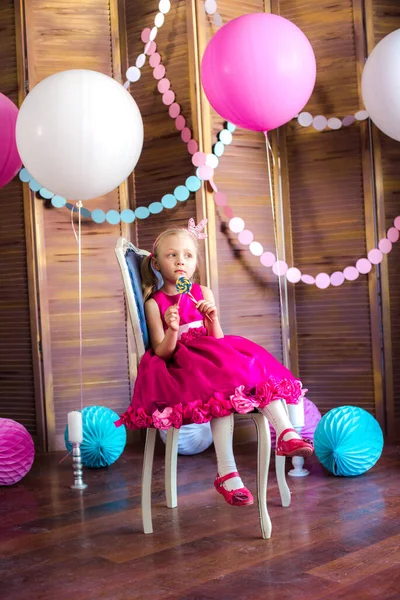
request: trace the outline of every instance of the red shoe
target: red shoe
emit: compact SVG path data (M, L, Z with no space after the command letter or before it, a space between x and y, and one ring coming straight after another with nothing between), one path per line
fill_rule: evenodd
M245 506L254 504L254 499L251 493L248 489L244 487L230 491L229 491L223 487L223 483L228 480L235 477L239 477L239 472L232 472L220 478L218 473L214 482L214 486L217 492L223 495L224 498L227 503L233 506Z
M275 451L277 456L285 456L289 457L298 456L306 458L312 454L314 450L312 444L308 440L300 439L293 438L287 441L284 441L283 438L287 432L293 432L298 433L292 428L288 428L281 433L278 438Z

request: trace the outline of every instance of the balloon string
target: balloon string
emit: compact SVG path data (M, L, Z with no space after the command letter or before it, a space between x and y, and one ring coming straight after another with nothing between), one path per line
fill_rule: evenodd
M81 410L83 410L83 346L82 323L82 258L81 235L81 209L83 205L81 201L77 201L76 205L78 209L78 235L76 232L73 220L73 210L71 210L71 222L74 235L78 244L78 302L79 324L79 370L80 392L80 400Z
M274 237L276 252L278 283L279 287L280 309L282 312L284 308L283 300L284 294L282 279L279 266L279 248L277 232L277 227L275 207L273 185L273 176L271 164L271 156L273 167L275 167L275 158L268 136L268 131L263 132L265 136L268 172L269 187L270 195ZM286 324L286 318L281 318L284 340L287 332L285 332ZM284 351L284 361L288 367L289 358L285 350ZM286 348L285 343L283 348Z
M72 450L70 451L60 460L58 464L60 464L65 461L67 457L71 455L72 451Z

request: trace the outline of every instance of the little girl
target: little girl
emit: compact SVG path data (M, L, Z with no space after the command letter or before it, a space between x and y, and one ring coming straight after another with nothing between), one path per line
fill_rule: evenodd
M194 283L191 290L194 300L187 294L180 295L176 290L176 282L179 277L192 278L196 270L198 257L198 241L207 235L201 232L204 221L197 227L191 218L188 229L170 228L159 235L155 241L152 253L142 261L142 279L146 318L152 347L146 353L140 363L131 405L116 424L123 423L132 429L154 427L161 429L178 428L185 424L210 422L219 470L213 485L229 504L236 506L253 504L253 495L244 485L237 471L232 447L233 427L233 413L247 413L256 409L262 412L273 426L277 433L276 454L288 456L309 456L313 451L312 445L301 439L292 426L281 400L293 405L299 402L304 393L300 382L266 350L245 338L236 336L224 336L211 289ZM162 276L163 286L157 291L157 271Z

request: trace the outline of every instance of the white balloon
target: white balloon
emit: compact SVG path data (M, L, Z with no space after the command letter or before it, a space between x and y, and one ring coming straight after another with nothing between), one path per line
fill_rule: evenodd
M207 449L213 442L210 423L196 424L191 424L182 426L179 431L178 446L178 454L183 455L192 455L200 453ZM167 431L163 430L159 430L161 439L166 443Z
M44 187L57 194L72 200L89 200L108 193L120 185L134 169L141 154L143 143L143 124L140 112L135 101L122 85L110 77L98 72L87 70L69 70L57 73L43 80L28 94L19 111L16 128L16 138L18 150L24 165L31 175Z
M364 67L362 78L362 95L365 107L370 117L377 127L389 136L400 141L400 28L382 39L372 51Z

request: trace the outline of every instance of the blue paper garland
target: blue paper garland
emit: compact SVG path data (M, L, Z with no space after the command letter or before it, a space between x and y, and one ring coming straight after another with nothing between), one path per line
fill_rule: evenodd
M145 219L154 214L159 214L165 209L171 209L175 207L178 202L184 202L188 200L191 194L199 190L202 184L202 180L198 173L199 169L196 169L196 175L192 175L187 178L184 185L180 185L176 187L173 193L165 194L159 202L152 202L148 207L142 206L134 210L129 209L125 209L120 212L114 209L109 210L106 212L101 209L95 209L91 211L85 208L81 208L81 215L92 219L95 223L100 224L106 222L112 225L118 225L121 221L128 224L132 223L137 219ZM52 205L56 208L60 208L65 207L71 211L76 212L78 211L77 207L65 198L41 186L29 173L24 166L19 173L20 180L25 183L29 183L30 189L41 196L44 200L50 200ZM224 128L218 133L218 140L213 147L213 153L217 158L221 157L225 149L225 145L232 143L232 135L236 128L236 126L228 122Z

